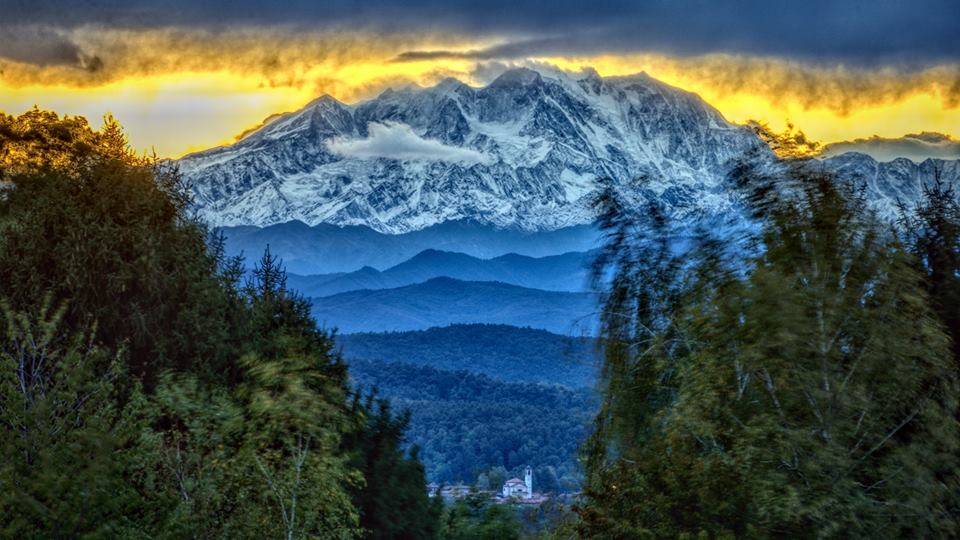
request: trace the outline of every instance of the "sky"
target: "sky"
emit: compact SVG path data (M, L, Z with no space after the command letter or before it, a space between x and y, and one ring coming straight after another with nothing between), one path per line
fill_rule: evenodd
M106 112L120 119L136 148L171 157L229 142L270 115L296 109L324 93L348 103L373 97L386 88L412 82L427 86L451 75L473 85L483 85L509 66L547 63L573 72L590 66L604 76L645 72L668 83L697 93L734 123L757 119L780 131L789 123L832 148L909 148L913 151L959 152L960 126L960 1L693 1L519 1L459 2L452 0L323 0L272 2L256 0L75 0L0 0L0 110L15 115L35 105L67 114L85 115L96 125Z

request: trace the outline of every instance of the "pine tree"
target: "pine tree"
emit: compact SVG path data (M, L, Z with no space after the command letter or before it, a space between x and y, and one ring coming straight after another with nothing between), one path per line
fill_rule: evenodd
M358 393L354 394L352 412L365 420L357 429L344 440L344 449L352 455L351 465L363 474L364 482L352 494L360 515L360 523L366 538L381 539L428 539L437 537L442 502L440 498L430 499L425 488L426 484L424 469L419 460L419 451L415 446L407 452L404 448L404 433L409 423L409 413L394 414L387 400L377 398L373 391L364 398Z

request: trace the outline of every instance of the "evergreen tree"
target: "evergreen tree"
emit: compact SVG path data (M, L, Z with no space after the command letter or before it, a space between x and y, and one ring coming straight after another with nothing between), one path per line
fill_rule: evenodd
M352 495L360 514L360 524L368 538L381 539L425 539L436 538L442 503L440 498L430 499L425 488L426 482L423 465L419 461L417 447L411 448L408 455L403 446L405 431L409 423L409 413L394 415L388 401L376 398L376 394L372 392L364 399L357 393L353 401L353 412L367 421L343 442L345 449L352 454L351 465L363 474L364 482Z

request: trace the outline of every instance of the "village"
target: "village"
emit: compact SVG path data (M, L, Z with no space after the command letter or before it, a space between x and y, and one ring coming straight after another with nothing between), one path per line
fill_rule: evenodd
M537 506L551 499L551 495L535 492L533 484L533 469L528 465L524 472L524 480L516 477L506 480L499 491L477 489L475 486L460 483L446 486L435 483L428 484L428 494L432 497L440 496L447 502L464 498L471 495L487 495L495 504L519 504Z

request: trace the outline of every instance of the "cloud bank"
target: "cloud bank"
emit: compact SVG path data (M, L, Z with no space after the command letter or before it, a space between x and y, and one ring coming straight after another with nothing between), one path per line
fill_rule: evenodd
M23 26L0 26L0 59L4 58L40 67L63 66L78 68L89 71L95 71L103 65L97 56L87 54L65 33L46 26L27 25Z
M655 53L578 56L560 46L527 47L517 43L475 47L477 42L450 33L377 35L360 31L344 32L298 31L294 29L251 27L212 31L195 28L128 30L95 27L55 30L35 26L13 28L0 25L0 84L12 87L39 85L65 85L81 88L96 87L131 78L190 73L228 72L261 79L265 87L306 88L315 95L328 93L346 101L367 98L388 87L410 82L429 85L449 76L477 84L485 81L472 75L488 70L484 65L523 62L527 53L546 61L595 67L605 75L644 72L688 89L709 88L713 96L731 95L744 91L808 107L824 107L843 115L855 108L893 103L920 92L938 97L946 109L960 106L960 61L937 65L848 66L798 61L783 57L766 57L716 53L693 56L673 56Z
M829 144L824 147L823 155L828 157L852 151L866 154L881 162L890 161L899 157L906 158L918 163L930 158L951 160L960 158L960 141L944 134L929 132L914 134L909 134L899 138L884 138L876 136Z
M490 0L486 2L419 0L290 0L281 7L265 0L13 0L5 3L0 20L0 110L15 112L36 105L96 118L107 112L137 111L120 120L150 136L138 141L143 147L183 140L189 151L221 143L273 112L296 109L325 92L349 103L373 97L384 89L412 82L427 87L449 76L479 86L501 65L543 61L574 72L588 65L607 77L641 72L699 95L732 120L791 121L820 141L844 141L876 133L888 137L924 130L960 135L960 5L952 0L862 2L741 0L732 4L689 0L611 1L588 3L577 0ZM161 132L195 123L190 135ZM183 118L176 126L156 123L157 118ZM231 112L217 109L234 98Z
M898 59L910 62L938 62L960 58L960 5L954 0L928 0L912 2L894 0L862 1L807 0L803 2L771 2L767 0L740 0L732 2L705 2L701 0L612 0L591 3L580 0L489 0L482 2L463 0L325 0L289 0L281 5L269 0L51 0L43 1L15 0L4 5L4 21L10 25L41 24L65 28L95 25L132 29L186 27L215 31L251 25L282 26L318 30L366 29L378 34L439 32L506 41L510 45L495 52L477 48L480 57L615 53L651 51L677 55L696 55L716 52L838 61L861 64Z
M446 145L439 141L422 138L414 132L410 126L400 123L389 122L387 123L371 123L368 127L368 137L364 139L345 139L339 138L329 141L327 145L331 152L342 156L366 159L376 158L393 159L407 161L444 161L468 166L479 163L489 163L489 157L475 150Z

